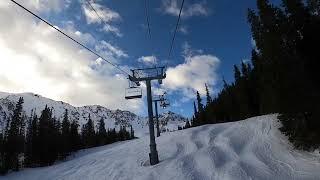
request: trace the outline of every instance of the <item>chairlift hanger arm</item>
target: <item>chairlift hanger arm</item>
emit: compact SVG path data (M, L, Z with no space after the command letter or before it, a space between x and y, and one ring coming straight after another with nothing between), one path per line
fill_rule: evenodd
M129 75L129 80L134 82L147 81L158 80L161 85L162 79L166 79L166 73L164 72L164 68L166 67L152 67L152 68L134 69L131 70L132 74L133 75Z
M157 69L161 69L161 70L165 69L165 66L160 66L162 67L156 67L144 68L140 68L133 70L131 70L132 72L136 70L138 71L145 70Z
M156 80L161 79L165 79L166 77L165 73L164 75L152 77L147 77L137 78L133 76L129 76L129 80L134 82L147 81Z

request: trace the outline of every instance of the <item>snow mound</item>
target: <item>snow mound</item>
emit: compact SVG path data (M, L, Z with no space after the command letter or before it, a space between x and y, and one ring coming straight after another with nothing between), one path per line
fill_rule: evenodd
M284 136L278 130L279 124L275 115L266 115L237 122L213 125L207 125L182 131L167 133L156 139L159 156L161 162L154 166L148 166L148 156L149 140L147 136L141 138L136 140L90 149L78 153L71 159L53 166L43 168L27 169L20 172L12 173L0 179L20 179L27 180L64 179L93 179L100 180L104 179L143 180L161 179L165 180L172 179L219 179L228 179L240 180L257 179L261 180L266 179L319 179L320 175L320 168L319 155L316 153L311 153L296 151L291 147Z

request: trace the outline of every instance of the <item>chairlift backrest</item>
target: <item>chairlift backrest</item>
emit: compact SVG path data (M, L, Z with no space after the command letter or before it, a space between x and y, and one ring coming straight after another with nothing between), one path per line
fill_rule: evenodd
M137 87L130 87L126 89L125 94L125 99L133 99L142 98L142 92L141 88Z

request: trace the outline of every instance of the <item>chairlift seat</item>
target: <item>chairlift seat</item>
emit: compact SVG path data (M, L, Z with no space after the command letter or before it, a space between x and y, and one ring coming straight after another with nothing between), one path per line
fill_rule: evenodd
M142 98L142 92L141 88L135 87L129 87L131 88L127 88L125 92L125 99L135 99Z

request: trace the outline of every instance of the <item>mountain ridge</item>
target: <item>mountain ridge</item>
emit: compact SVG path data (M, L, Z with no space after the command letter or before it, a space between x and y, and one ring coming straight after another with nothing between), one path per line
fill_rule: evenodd
M69 115L69 120L77 120L81 127L86 122L90 113L92 119L96 126L98 121L102 118L104 119L107 128L114 128L119 129L121 125L128 127L132 126L135 131L137 136L141 136L148 133L147 118L136 114L126 110L119 110L121 109L112 110L100 105L88 105L77 107L70 104L62 101L58 101L48 98L44 97L40 95L28 92L26 93L14 93L0 92L0 129L4 129L5 125L5 119L11 116L16 102L18 101L19 97L24 97L23 111L25 117L30 117L32 110L38 115L40 115L45 106L53 108L53 114L58 120L62 120L65 109L68 109ZM183 126L188 119L176 113L170 111L159 115L160 123L160 127L162 131L174 131L178 129L178 126Z

